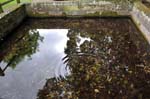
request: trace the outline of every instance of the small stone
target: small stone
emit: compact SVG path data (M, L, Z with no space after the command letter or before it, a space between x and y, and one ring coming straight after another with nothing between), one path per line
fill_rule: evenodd
M94 93L99 93L99 90L97 89L93 90L96 92Z

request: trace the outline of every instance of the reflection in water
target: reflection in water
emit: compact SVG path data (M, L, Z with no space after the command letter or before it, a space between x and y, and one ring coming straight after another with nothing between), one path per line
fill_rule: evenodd
M116 23L103 23L104 20L100 20L96 21L101 23L94 23L100 26L94 28L90 28L94 24L92 24L94 20L87 21L85 20L79 24L85 23L83 28L79 28L77 24L74 29L70 29L67 35L69 39L67 42L67 47L65 50L66 56L62 59L66 65L70 70L70 74L64 78L60 77L59 80L54 78L48 79L43 89L39 91L38 96L39 99L101 99L99 98L106 99L113 99L111 98L120 99L146 99L150 98L149 93L150 95L150 62L149 64L150 59L148 51L149 51L148 45L143 43L143 41L145 42L142 37L133 37L133 35L137 35L137 30L129 25L126 21L122 28L121 24L119 29L115 27ZM105 27L105 28L101 28L102 23ZM115 28L106 28L110 26ZM88 26L88 30L86 26Z
M40 36L38 31L36 30L33 30L29 31L30 32L24 34L24 33L17 35L13 35L13 37L0 46L1 51L0 54L0 60L3 64L0 65L5 65L6 63L6 66L2 69L1 67L0 71L2 74L2 76L6 75L4 73L6 69L10 66L10 67L15 68L18 63L22 61L25 57L31 57L32 54L36 53L38 45L38 40L42 41L43 38ZM15 41L14 39L15 37Z
M1 69L1 66L0 68L0 76L4 76L5 74L4 75L4 70Z
M38 89L42 87L45 83L45 79L49 77L56 77L60 75L65 75L66 73L65 67L62 61L60 60L65 56L64 52L64 48L66 44L67 40L67 36L68 30L66 29L35 29L29 28L26 26L21 26L17 32L16 30L16 34L12 35L12 37L7 40L2 44L1 45L1 53L0 51L1 61L0 65L1 67L1 75L5 77L1 77L0 80L0 98L5 99L35 99ZM5 72L5 76L4 76L4 70Z

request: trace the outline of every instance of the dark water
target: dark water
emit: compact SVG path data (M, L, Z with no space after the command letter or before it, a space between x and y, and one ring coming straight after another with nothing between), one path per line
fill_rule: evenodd
M17 30L13 31L9 37L0 45L0 64L1 68L0 73L0 98L5 99L37 99L35 98L44 99L113 99L111 98L120 99L129 99L140 98L146 99L150 98L150 67L149 46L148 44L129 18L98 18L94 19L26 19L22 24ZM59 76L59 78L54 78Z

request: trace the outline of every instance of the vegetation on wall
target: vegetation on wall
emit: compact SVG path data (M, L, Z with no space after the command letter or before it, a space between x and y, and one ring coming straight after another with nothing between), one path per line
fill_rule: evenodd
M13 1L9 3L3 6L2 5L3 9L7 9L13 6L16 6L17 4L17 0L11 0ZM31 2L31 0L20 0L22 4L23 3ZM0 4L1 3L8 1L9 0L0 0Z

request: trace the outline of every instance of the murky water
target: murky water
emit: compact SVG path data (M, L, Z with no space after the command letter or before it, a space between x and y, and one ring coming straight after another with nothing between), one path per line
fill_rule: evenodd
M150 90L150 68L149 45L145 40L129 18L98 18L94 19L26 19L24 23L14 31L11 34L0 46L0 68L0 98L5 99L36 99L37 97L40 99L99 99L101 98L108 99L113 97L117 99L123 98L125 99L134 98L145 98L149 98ZM59 79L55 79L55 77L61 76Z

